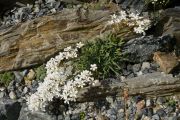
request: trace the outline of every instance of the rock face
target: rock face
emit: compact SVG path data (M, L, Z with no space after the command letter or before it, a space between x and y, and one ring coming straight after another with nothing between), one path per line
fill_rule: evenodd
M152 60L153 54L155 52L160 50L161 51L170 50L171 46L173 45L172 40L173 40L172 37L168 36L161 37L157 38L155 38L152 36L148 36L146 37L142 37L134 39L131 40L126 43L125 44L124 48L123 49L123 54L127 54L128 55L128 59L130 62L137 63L146 61L151 60Z
M164 20L168 20L165 24L163 30L163 35L165 35L169 34L175 38L176 40L177 49L176 51L179 57L180 55L180 7L175 7L177 8L172 8L168 9L164 12L165 14Z
M25 68L42 63L55 54L63 48L77 42L89 40L101 34L101 33L105 33L109 30L105 30L106 23L109 19L110 11L93 11L89 10L85 11L84 9L79 11L74 9L68 10L70 9L64 9L64 10L56 14L50 16L46 16L22 23L17 25L0 31L0 72L10 70L20 69Z

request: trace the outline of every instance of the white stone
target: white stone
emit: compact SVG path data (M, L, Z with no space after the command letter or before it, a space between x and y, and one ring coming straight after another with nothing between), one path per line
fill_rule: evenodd
M10 99L16 99L16 95L12 90L9 94Z
M111 103L112 105L113 103L113 98L111 97L106 97L107 102Z
M25 95L28 91L28 88L26 87L24 87L23 92Z
M151 106L151 102L149 98L147 101L146 99L146 106Z
M148 62L143 62L142 65L141 69L143 70L147 68L148 70L150 67L150 63Z
M0 98L3 98L5 94L4 92L0 92Z

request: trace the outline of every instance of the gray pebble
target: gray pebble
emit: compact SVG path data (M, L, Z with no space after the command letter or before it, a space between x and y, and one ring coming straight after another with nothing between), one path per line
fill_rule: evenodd
M141 70L148 69L150 69L150 63L148 62L143 62L141 68Z
M10 99L14 99L13 100L17 98L15 92L13 91L12 90L9 94Z
M23 94L27 94L28 92L28 87L24 87L23 92Z
M156 115L153 115L151 120L160 120L160 119L159 115L155 114Z
M165 103L166 102L166 98L164 97L158 97L156 101L157 104L161 105Z
M141 67L141 64L136 64L134 65L133 65L132 69L135 74L140 71Z
M159 109L155 112L161 117L165 117L167 115L165 111L164 112L163 108Z

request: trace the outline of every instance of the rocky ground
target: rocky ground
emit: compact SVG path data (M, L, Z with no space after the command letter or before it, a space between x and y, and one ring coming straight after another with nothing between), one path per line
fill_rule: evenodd
M117 94L109 95L96 100L92 100L85 102L78 101L77 103L72 103L68 106L64 104L54 107L54 102L47 107L49 113L39 112L30 112L27 108L26 101L28 96L36 91L39 83L44 79L46 71L43 65L39 66L40 64L45 63L45 61L59 51L63 47L56 47L60 44L54 46L54 43L60 43L54 35L59 34L56 30L63 30L69 34L72 32L71 35L64 34L64 36L60 36L64 40L62 45L70 38L76 41L83 36L85 38L100 32L98 30L92 34L87 34L87 32L80 32L78 38L70 29L74 30L74 26L69 28L61 28L57 25L62 25L62 24L66 18L60 18L57 16L69 14L70 12L58 13L64 9L62 8L74 7L63 1L51 1L45 2L38 0L32 7L31 5L13 9L5 12L0 24L0 71L8 74L0 77L1 81L9 79L11 81L7 84L1 82L0 89L0 120L180 120L180 105L179 82L171 83L170 86L172 92L166 93L166 88L162 87L166 85L165 83L156 86L163 88L164 92L155 87L146 92L142 91L137 94L129 95L130 93L122 88L124 92L121 96ZM124 45L122 54L129 54L128 62L123 64L122 65L122 73L119 79L111 78L104 81L104 84L123 84L126 80L134 82L133 80L142 80L146 85L147 78L142 76L150 75L154 84L163 81L166 74L173 79L180 79L180 20L180 6L174 7L172 8L168 8L162 12L162 15L158 23L147 32L147 36L141 37L132 35ZM147 13L147 7L140 1L135 1L129 0L125 1L121 0L115 0L122 8L126 9L130 6L130 11L137 10L142 13ZM96 19L105 18L97 24L103 23L107 18L105 16L110 14L107 12L100 15L93 12ZM46 32L48 27L55 34L49 35L45 36ZM68 25L74 20L72 17L78 17L71 12L72 16L70 15L71 20L67 21ZM51 24L43 24L47 19ZM55 20L60 22L57 24L54 23ZM5 29L12 26L11 30ZM42 44L35 41L43 41ZM51 18L42 17L47 15ZM26 31L21 31L26 27ZM13 72L8 73L7 70ZM78 8L78 5L73 5ZM42 55L42 58L37 56ZM40 31L36 33L37 29ZM31 42L27 42L28 39ZM35 47L32 45L38 45ZM25 44L26 48L23 47ZM154 95L151 94L153 91Z

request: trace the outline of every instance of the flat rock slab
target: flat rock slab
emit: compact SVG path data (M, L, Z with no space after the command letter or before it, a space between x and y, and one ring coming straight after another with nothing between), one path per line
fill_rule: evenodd
M160 96L173 95L180 92L180 77L173 77L172 74L166 74L158 72L154 72L156 73L151 73L132 78L126 79L124 81L117 83L110 83L107 85L100 85L93 88L89 88L89 87L83 89L79 92L78 99L77 101L80 102L93 101L104 98L107 96L118 96L122 97L125 89L128 90L128 93L130 96L137 95L141 94L148 97L155 97Z
M100 35L107 33L111 28L104 29L107 24L107 22L110 18L111 12L107 11L81 10L80 11L75 9L65 9L60 12L53 15L46 16L29 21L4 29L0 30L0 72L11 70L17 70L29 67L36 65L41 64L47 60L58 52L63 48L80 41L86 41L94 38Z

